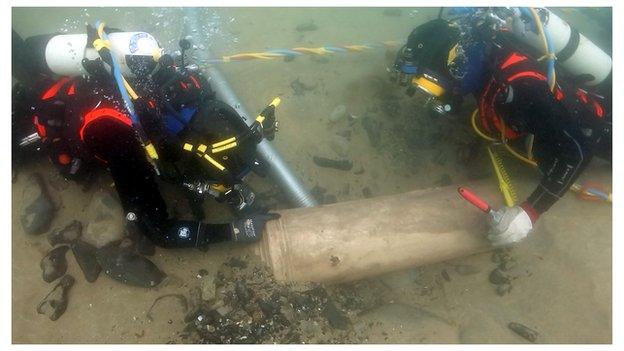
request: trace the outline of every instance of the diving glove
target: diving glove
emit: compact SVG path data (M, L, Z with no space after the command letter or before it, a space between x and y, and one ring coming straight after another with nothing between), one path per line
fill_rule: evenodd
M527 202L519 206L501 208L499 211L501 215L491 221L491 228L487 237L494 247L503 247L515 244L525 239L529 235L533 228L533 226L539 215L532 208Z
M260 240L265 226L268 221L278 219L282 216L276 213L263 214L253 215L247 218L235 220L231 224L231 240L237 242L256 242Z

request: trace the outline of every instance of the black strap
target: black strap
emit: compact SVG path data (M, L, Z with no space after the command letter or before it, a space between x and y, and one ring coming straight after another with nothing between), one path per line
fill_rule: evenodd
M569 59L576 51L579 45L580 39L580 33L574 28L570 26L571 30L570 39L564 48L560 52L556 54L558 62L562 63Z

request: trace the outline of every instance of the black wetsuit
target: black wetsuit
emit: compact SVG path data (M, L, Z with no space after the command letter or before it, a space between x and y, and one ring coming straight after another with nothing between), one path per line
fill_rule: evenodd
M262 227L266 221L275 217L264 215L249 216L230 223L210 224L197 220L182 220L169 217L166 204L160 193L154 169L136 135L119 93L110 76L99 76L54 80L46 79L35 103L28 118L36 117L36 125L53 162L66 177L79 176L72 167L74 160L79 159L83 167L91 160L97 160L109 170L126 214L130 213L128 224L130 230L138 230L151 239L154 244L165 248L198 247L225 240L254 241L260 237ZM233 109L221 108L224 104L215 100L207 81L196 73L189 83L188 76L169 77L168 81L176 86L187 86L194 81L204 86L187 94L161 94L156 83L150 77L146 82L131 81L140 97L134 104L147 136L156 146L161 166L171 166L181 161L199 159L193 154L185 155L180 140L166 130L162 121L165 102L175 107L195 105L198 109L193 119L207 119L202 123L209 126L212 120L216 126L220 118L239 119L238 125L242 128L247 127ZM255 149L255 143L247 148L241 147L240 153L252 154ZM193 133L186 128L181 134L193 139ZM167 174L173 180L180 174ZM205 128L199 128L199 132L206 132Z
M494 102L494 108L508 127L519 134L530 133L534 135L534 155L542 178L539 185L528 198L527 202L540 214L546 211L560 198L564 195L586 167L594 155L611 161L611 110L604 100L564 83L560 81L556 94L551 92L546 80L532 78L529 74L525 78L513 80ZM513 73L530 71L540 72L539 65L529 59L525 67ZM499 67L509 52L498 55L492 67ZM494 71L491 75L498 75L501 71Z

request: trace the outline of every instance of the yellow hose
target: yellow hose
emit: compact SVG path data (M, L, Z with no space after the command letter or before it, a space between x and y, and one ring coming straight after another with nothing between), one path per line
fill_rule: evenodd
M501 136L501 140L506 149L514 156L524 162L533 166L537 166L536 162L520 154L516 151L510 146L508 145L507 140L505 136L505 123L501 120L502 127ZM478 113L478 107L472 114L471 119L471 123L474 130L479 136L488 141L493 142L497 142L498 140L487 135L478 128L476 122L476 117ZM531 146L531 153L532 151L532 144Z
M472 114L471 119L471 123L474 130L479 136L486 140L493 142L497 142L498 140L494 138L490 137L481 131L477 126L476 121L476 117L478 113L478 109L477 107Z

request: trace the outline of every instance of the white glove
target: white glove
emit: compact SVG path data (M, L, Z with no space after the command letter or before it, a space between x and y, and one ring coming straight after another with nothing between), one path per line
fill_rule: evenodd
M502 247L511 245L519 242L528 236L533 227L533 224L531 218L523 208L519 206L512 207L506 207L499 210L497 216L493 216L491 223L491 227L487 237L494 247Z

